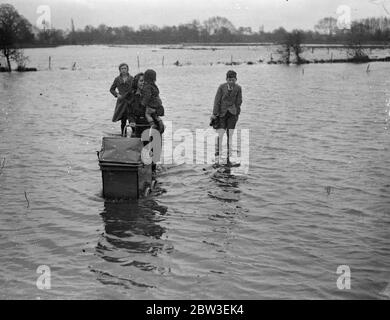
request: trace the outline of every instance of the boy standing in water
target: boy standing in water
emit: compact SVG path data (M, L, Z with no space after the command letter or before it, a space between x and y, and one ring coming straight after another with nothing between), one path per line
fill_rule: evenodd
M242 89L237 83L237 74L234 70L227 71L226 79L226 83L220 85L217 91L215 98L213 112L211 119L212 123L215 123L214 129L217 129L218 137L216 149L216 161L218 164L222 151L222 144L225 130L227 134L228 150L227 159L228 165L230 161L232 143L231 139L241 111L242 99Z

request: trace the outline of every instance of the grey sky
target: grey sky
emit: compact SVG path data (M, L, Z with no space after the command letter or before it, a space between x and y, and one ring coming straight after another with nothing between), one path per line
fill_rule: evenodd
M233 22L235 26L251 26L255 32L263 24L266 31L282 26L289 30L295 28L312 29L318 20L326 16L332 16L337 17L336 10L341 5L347 5L351 7L352 19L374 16L389 16L390 8L390 0L243 0L112 0L0 0L0 3L12 3L16 9L34 24L39 16L37 9L39 5L49 5L51 10L52 23L55 28L65 29L70 27L70 18L74 19L76 28L82 28L88 24L96 26L102 23L112 26L128 25L136 28L143 24L154 24L158 26L179 24L189 22L194 19L202 21L212 16L218 15L226 17ZM383 9L383 3L388 10Z

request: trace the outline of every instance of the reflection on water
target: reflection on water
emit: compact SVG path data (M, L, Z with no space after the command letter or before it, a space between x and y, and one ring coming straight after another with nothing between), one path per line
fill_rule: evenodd
M160 205L155 201L150 199L149 200L129 202L116 202L106 201L104 204L104 210L100 213L104 226L104 230L95 248L98 257L111 264L117 264L127 270L134 268L144 272L155 272L160 274L164 274L170 271L158 265L154 264L154 259L163 253L168 254L173 250L172 246L167 245L166 241L164 241L163 236L166 230L161 224L165 219L168 207ZM153 288L154 286L138 282L126 277L114 274L94 268L90 268L92 272L96 273L98 280L104 284L120 285L125 287L132 286Z
M241 182L243 182L246 180L245 176L235 175L235 168L231 166L224 165L222 166L213 166L217 170L211 174L211 178L215 183L218 188L217 190L213 190L208 192L209 197L218 199L222 202L237 202L240 200L240 196L241 192L239 187Z
M117 248L123 248L131 252L139 252L143 253L148 252L157 253L159 246L158 242L147 244L143 242L135 241L139 235L158 240L161 238L165 231L158 223L164 220L164 216L167 211L167 207L159 205L153 200L149 200L140 204L136 202L131 203L105 202L104 206L104 210L101 214L105 228L105 237L108 243ZM155 248L152 247L155 243Z

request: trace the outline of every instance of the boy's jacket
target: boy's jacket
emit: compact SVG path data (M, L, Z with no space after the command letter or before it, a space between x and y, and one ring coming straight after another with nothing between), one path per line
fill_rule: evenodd
M217 116L223 117L228 111L234 115L239 115L241 111L242 97L242 91L241 87L237 84L235 84L232 90L228 90L228 85L229 84L225 83L220 85L217 92L214 103L213 114Z

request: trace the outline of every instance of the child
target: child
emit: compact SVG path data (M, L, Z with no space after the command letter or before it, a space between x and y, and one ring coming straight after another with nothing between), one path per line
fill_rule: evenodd
M218 123L214 128L217 129L218 135L218 139L216 151L216 159L218 163L220 154L221 156L223 136L226 130L228 145L228 152L227 161L230 162L231 150L231 136L232 136L241 111L242 97L242 88L236 83L237 79L237 74L234 70L227 71L226 79L226 83L220 85L217 91L215 98L213 112L211 119L212 124Z
M112 120L114 122L121 120L121 131L122 137L125 133L126 122L128 117L128 108L130 95L132 86L133 78L129 73L129 66L125 63L119 64L120 75L114 79L114 81L110 88L110 91L113 96L117 98L117 102Z
M157 128L161 134L164 130L164 126L162 121L159 116L164 116L164 111L161 100L159 96L159 90L156 84L155 85L156 79L156 72L150 69L145 71L144 76L144 81L142 105L145 106L145 117L152 128L156 127L155 126L155 121L157 124Z

